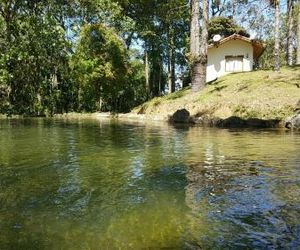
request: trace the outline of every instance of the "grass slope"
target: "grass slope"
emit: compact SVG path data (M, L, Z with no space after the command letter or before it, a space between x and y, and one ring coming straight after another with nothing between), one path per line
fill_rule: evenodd
M281 120L293 114L294 107L300 98L300 67L287 68L282 68L280 72L266 71L257 71L242 73L234 73L221 78L211 84L207 85L204 90L198 93L192 93L189 88L161 97L155 98L134 109L133 113L159 116L163 119L174 113L178 109L186 108L192 115L197 117L202 116L215 117L225 119L232 116L236 116L244 119L255 118L268 120L273 119Z

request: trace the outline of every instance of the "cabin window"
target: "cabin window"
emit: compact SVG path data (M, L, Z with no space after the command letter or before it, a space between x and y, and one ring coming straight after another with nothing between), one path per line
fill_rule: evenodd
M243 62L244 56L226 56L225 59L226 64L225 67L226 72L242 72L243 70Z

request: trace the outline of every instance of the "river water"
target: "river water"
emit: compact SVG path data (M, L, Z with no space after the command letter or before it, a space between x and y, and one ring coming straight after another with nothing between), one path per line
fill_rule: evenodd
M267 249L300 249L300 133L280 130L233 130L190 127L176 127L163 124L135 124L90 120L20 119L0 120L0 249Z

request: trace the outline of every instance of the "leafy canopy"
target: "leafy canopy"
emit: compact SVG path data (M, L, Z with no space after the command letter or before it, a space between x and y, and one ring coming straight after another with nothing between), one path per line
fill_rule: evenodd
M72 60L72 67L74 71L75 80L79 85L79 102L81 105L80 110L85 111L93 111L97 110L106 111L129 111L131 102L136 99L135 92L135 85L142 84L143 81L136 81L134 66L130 63L128 54L124 43L114 30L101 24L91 24L83 27L79 43Z
M218 34L224 37L227 37L233 34L237 34L242 35L247 37L251 37L250 36L245 29L239 26L231 19L226 17L225 17L220 16L212 18L209 22L209 26L208 30L209 34L209 39L210 41L213 37L213 36Z

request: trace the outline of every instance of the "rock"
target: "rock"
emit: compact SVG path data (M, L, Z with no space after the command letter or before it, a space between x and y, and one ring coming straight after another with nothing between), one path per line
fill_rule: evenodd
M280 120L266 120L254 118L247 119L243 119L239 117L233 116L222 120L217 123L217 126L221 127L232 128L242 128L246 127L253 128L274 128L279 126Z
M185 109L180 109L182 110L177 110L169 119L170 122L177 123L190 123L191 121L190 113L189 111Z
M295 114L292 116L288 118L287 119L285 123L285 127L289 129L300 129L300 100L299 100L296 105L294 110Z
M231 127L235 128L246 127L246 121L238 117L234 116L233 116L231 117L230 117L226 119L220 120L218 124L217 125L218 127L222 127L231 128Z
M275 128L279 127L280 121L281 120L270 119L272 120L266 120L254 118L246 120L247 127L260 128Z
M291 129L300 129L300 113L298 114L297 114L291 117L286 120L285 127Z

